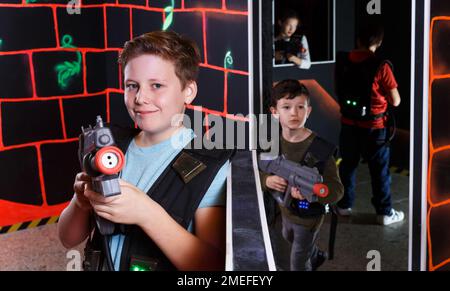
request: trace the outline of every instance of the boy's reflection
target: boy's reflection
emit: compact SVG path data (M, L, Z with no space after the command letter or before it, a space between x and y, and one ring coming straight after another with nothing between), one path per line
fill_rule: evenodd
M275 64L283 64L292 63L303 69L309 69L311 65L308 43L305 35L295 34L296 30L300 23L299 15L294 10L286 10L278 23L280 29L279 33L275 38Z

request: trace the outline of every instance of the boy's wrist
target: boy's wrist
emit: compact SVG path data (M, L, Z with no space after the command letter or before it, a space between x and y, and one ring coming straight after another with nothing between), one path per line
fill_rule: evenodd
M80 210L84 212L90 212L91 207L89 206L91 205L84 205L78 198L76 194L74 194L73 198L75 206Z
M142 216L137 223L137 225L143 229L152 227L151 225L152 223L157 221L158 214L161 209L160 205L158 204L154 201L149 198L145 199L145 203L143 205L144 207L142 212Z

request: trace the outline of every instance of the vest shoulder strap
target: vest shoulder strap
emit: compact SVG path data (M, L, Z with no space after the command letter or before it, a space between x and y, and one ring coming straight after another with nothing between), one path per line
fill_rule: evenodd
M118 148L119 148L125 153L128 148L129 145L132 140L141 130L136 128L128 127L124 127L116 125L110 124L105 125L108 126L113 134L114 140Z
M304 155L302 163L310 167L317 167L320 173L323 174L325 163L329 158L336 155L337 149L335 145L331 143L319 136L315 136L315 137Z

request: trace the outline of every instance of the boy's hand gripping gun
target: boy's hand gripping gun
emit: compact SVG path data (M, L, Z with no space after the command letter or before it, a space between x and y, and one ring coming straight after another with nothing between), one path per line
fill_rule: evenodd
M274 157L267 154L261 153L259 160L259 167L261 171L275 175L276 175L286 180L288 184L285 193L273 191L272 194L277 202L288 208L292 207L293 198L291 195L291 188L295 187L299 189L301 194L308 201L299 201L297 206L300 208L309 208L309 203L318 202L319 197L328 197L328 187L323 182L323 178L320 174L317 168L311 168L288 160L283 156Z
M101 116L97 116L95 127L82 128L82 133L79 137L79 157L82 170L88 174L92 179L92 187L94 191L99 193L106 197L117 195L121 193L118 174L124 166L124 154L115 144L111 131L108 127L104 127ZM115 224L101 217L96 216L96 222L99 230L102 235L109 235L114 234Z

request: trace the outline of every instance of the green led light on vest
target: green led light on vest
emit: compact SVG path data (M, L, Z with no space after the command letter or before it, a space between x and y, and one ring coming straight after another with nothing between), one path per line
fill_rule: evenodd
M346 103L349 105L351 104L351 101L349 100L348 99Z
M133 271L147 271L147 269L138 265L133 265L135 266L131 266L130 270Z
M353 106L356 106L357 104L357 102L353 102Z

